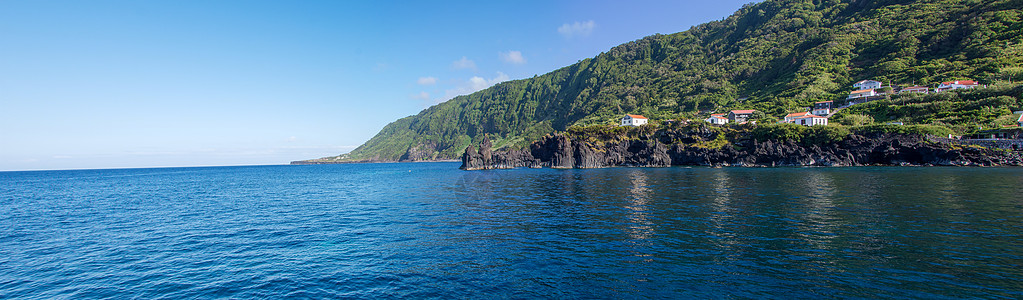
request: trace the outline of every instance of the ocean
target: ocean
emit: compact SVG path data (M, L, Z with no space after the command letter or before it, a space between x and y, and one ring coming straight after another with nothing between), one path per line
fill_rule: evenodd
M1023 168L867 167L839 168L688 168L526 169L483 171L458 171L458 163L365 164L0 172L0 299L185 298L441 298L445 299L540 298L949 298L1023 298Z

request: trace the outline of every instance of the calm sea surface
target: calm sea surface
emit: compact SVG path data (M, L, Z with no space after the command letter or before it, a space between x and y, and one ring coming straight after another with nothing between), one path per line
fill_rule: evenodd
M578 170L529 169L468 172L457 170L458 163L381 164L0 172L0 298L343 298L972 298L1023 298L1023 168L621 168Z

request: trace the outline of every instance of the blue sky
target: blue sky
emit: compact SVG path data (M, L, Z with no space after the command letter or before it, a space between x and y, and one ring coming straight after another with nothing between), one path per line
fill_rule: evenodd
M137 1L40 1L0 1L0 170L20 170L272 164L347 153L376 134L384 125L457 95L470 93L501 81L532 77L592 57L617 45L657 33L672 33L727 16L749 1L472 1L452 2L416 1Z

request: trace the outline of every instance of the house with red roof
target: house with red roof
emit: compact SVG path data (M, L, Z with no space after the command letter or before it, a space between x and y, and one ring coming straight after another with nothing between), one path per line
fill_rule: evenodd
M978 82L971 80L959 80L955 81L947 82L942 82L934 92L941 92L958 89L966 89L973 88L979 86Z
M810 115L812 114L809 112L800 112L798 113L793 113L787 114L784 118L784 123L791 123L794 119Z
M811 114L806 116L800 117L793 119L792 123L800 125L807 126L828 125L828 118Z
M813 115L824 116L830 114L831 109L833 105L833 101L822 101L818 102L815 102L814 105L812 113Z
M620 126L639 126L644 125L648 123L648 118L641 115L636 115L628 114L622 118Z
M757 110L733 110L728 113L728 118L730 122L741 123L746 122L752 115Z
M929 88L924 86L909 86L911 87L906 87L901 89L899 92L900 94L903 93L927 93L929 92Z
M848 95L847 99L854 99L868 97L876 96L877 94L876 90L874 89L865 89L861 90L857 90L850 92L849 97Z
M713 114L708 118L704 121L717 125L722 125L726 124L730 121L729 120L724 113L720 113L722 114Z

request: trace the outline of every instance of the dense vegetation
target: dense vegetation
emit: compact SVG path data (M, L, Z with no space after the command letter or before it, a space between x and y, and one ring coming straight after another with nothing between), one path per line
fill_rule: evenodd
M807 146L814 145L825 145L841 141L851 134L857 134L864 135L876 133L889 133L945 136L954 132L950 128L934 125L900 125L876 124L850 127L841 125L835 126L814 126L810 127L787 123L760 125L750 131L750 136L759 141L773 140L778 141L791 141L803 144Z
M346 160L396 160L412 148L433 152L432 158L457 158L466 146L488 135L499 146L521 147L542 136L575 125L609 124L625 113L643 114L654 121L701 116L707 112L738 108L757 109L775 117L811 105L814 101L844 99L854 82L870 78L890 84L933 84L956 79L974 79L986 84L1023 79L1023 0L771 0L745 6L725 19L696 26L684 32L651 36L618 46L595 57L540 76L501 83L490 88L430 107L417 115L394 121L363 145L342 158ZM847 113L849 122L902 120L913 123L949 125L958 130L975 126L978 121L998 123L997 115L1020 108L1020 93L1009 91L994 98L972 93L898 97Z
M948 127L959 133L966 133L982 129L999 128L1004 125L1014 124L1018 115L1012 115L1013 109L1023 108L1023 86L999 85L992 87L924 95L916 93L894 95L888 99L855 105L840 111L832 118L838 122L848 125L857 125L855 119L868 119L879 123L900 122L907 124L927 124Z

